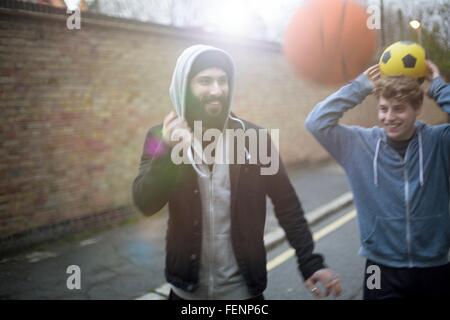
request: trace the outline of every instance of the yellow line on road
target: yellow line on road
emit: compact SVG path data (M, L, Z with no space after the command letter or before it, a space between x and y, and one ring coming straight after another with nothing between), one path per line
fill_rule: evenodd
M339 228L356 217L356 211L352 210L333 222L313 234L314 241L317 241ZM287 250L271 260L267 264L267 270L269 271L275 268L283 263L293 256L295 252L293 248Z

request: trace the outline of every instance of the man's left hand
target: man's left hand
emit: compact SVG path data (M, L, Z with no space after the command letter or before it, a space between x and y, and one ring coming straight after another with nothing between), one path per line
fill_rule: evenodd
M330 269L326 268L317 271L309 278L305 281L305 285L314 296L319 299L328 296L332 294L337 297L341 294L342 290L340 280L337 274ZM316 284L319 283L325 288L325 292L323 293Z

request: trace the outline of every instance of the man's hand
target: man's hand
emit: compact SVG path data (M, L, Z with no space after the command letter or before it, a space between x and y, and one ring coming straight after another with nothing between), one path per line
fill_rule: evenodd
M330 269L326 268L317 271L309 278L305 281L305 285L314 296L318 299L329 296L332 293L334 297L338 297L342 292L340 280L338 276ZM320 289L315 285L319 282L326 290L323 294Z
M372 83L373 84L380 78L381 72L380 74L380 69L378 64L375 64L367 69L363 74L365 74Z
M427 70L428 68L427 79L428 81L432 81L435 78L440 76L440 72L437 66L430 60L426 60Z
M174 147L181 139L185 143L190 144L192 140L192 133L185 120L177 116L173 111L167 115L164 119L163 123L162 136L163 141L170 147Z

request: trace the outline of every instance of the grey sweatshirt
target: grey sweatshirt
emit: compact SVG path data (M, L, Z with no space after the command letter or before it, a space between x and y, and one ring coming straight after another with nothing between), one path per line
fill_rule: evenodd
M202 241L201 264L199 272L199 288L194 292L188 292L174 286L171 287L177 295L185 299L246 299L251 298L244 280L241 274L232 248L230 228L230 177L228 164L215 164L211 173L206 165L191 163L198 174L198 182L202 205ZM185 117L185 99L188 88L188 75L195 58L204 51L219 51L229 58L233 65L232 59L226 52L210 46L196 45L185 50L179 57L174 71L170 88L170 98L178 116ZM234 80L234 73L229 75L230 99L231 102ZM224 141L223 146L225 152L229 147L228 141ZM230 116L230 120L236 120Z

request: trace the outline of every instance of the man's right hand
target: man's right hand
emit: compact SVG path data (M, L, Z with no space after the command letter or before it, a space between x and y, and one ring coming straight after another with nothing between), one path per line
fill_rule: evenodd
M380 69L378 64L375 64L367 69L364 73L372 83L374 86L375 84L375 82L380 78L381 72L380 74Z
M164 118L163 125L162 134L162 138L166 145L170 147L174 146L181 141L182 139L183 143L190 144L192 140L192 134L190 129L186 122L182 117L178 117L176 113L172 111Z

